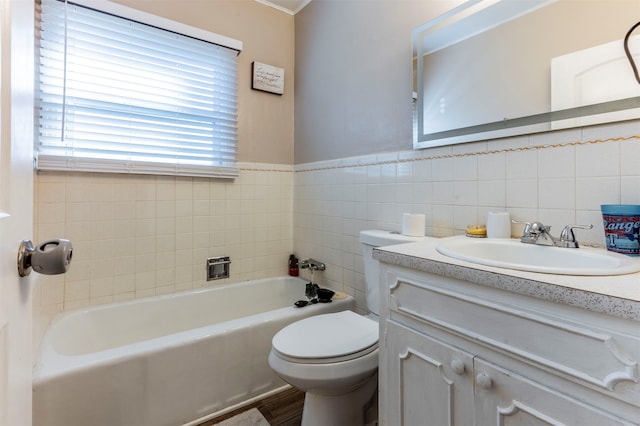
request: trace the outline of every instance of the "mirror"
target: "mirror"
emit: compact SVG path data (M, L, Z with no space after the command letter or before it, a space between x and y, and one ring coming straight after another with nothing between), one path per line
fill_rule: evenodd
M414 149L418 149L639 118L640 114L640 87L624 49L624 36L640 19L640 0L471 0L413 30L415 107L414 126ZM640 27L626 42L631 55L640 68Z

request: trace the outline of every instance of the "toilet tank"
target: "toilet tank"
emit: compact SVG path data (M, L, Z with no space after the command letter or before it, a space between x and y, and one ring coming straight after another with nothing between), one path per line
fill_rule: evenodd
M429 237L419 237L407 236L389 231L375 230L366 230L360 232L360 240L363 249L364 271L365 275L366 297L367 307L369 311L377 315L379 314L379 262L372 257L373 248L378 247L405 243L412 242L421 241Z

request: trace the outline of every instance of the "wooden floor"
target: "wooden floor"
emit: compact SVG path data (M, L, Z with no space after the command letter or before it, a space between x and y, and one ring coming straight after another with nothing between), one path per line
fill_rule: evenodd
M252 408L257 408L269 423L272 426L300 426L301 423L302 411L304 400L304 392L293 388L274 395L263 400L258 401L252 404L202 423L197 426L211 426L216 423L227 419Z

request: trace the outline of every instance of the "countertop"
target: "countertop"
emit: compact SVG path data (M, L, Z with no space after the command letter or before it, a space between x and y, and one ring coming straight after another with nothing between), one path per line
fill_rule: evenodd
M583 308L589 310L640 322L640 272L631 274L612 276L577 276L535 273L481 265L448 257L436 251L436 247L444 239L427 237L424 241L387 246L374 249L373 257L381 262L445 276L534 297L541 299ZM461 236L448 238L467 238Z

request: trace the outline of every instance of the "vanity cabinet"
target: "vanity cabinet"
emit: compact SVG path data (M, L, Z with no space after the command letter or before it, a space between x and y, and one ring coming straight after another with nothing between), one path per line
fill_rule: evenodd
M387 425L421 425L425 424L442 425L473 425L473 355L410 329L392 321L388 321L386 326L387 336L385 351L389 354L387 367L388 379L381 388L388 396Z
M640 393L638 361L640 357L640 323L468 282L458 279L381 263L382 280L380 386L380 423L387 426L554 425L598 426L640 424Z

